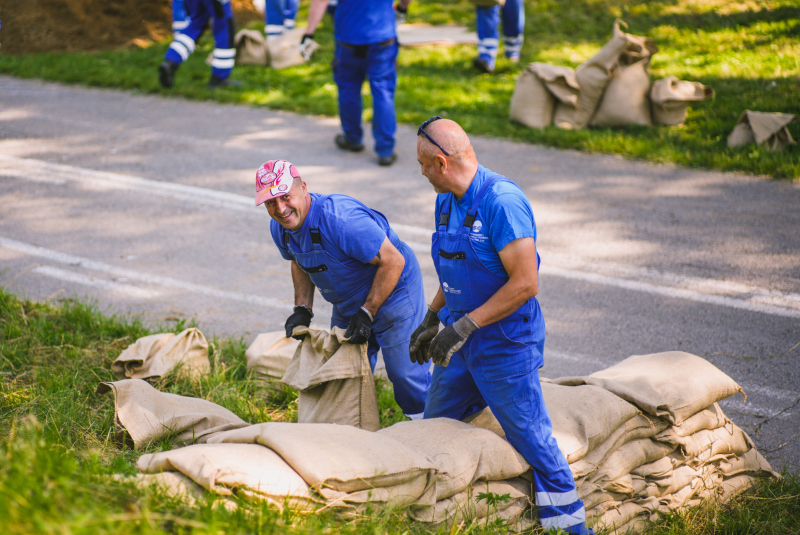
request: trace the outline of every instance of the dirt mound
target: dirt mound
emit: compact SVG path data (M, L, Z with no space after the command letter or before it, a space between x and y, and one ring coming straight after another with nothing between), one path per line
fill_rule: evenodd
M167 38L171 33L171 0L0 0L0 53L19 54L42 52L85 51L99 50L129 46L143 46L148 43ZM253 8L250 0L232 0L237 23L240 27L253 20L261 19L261 15Z

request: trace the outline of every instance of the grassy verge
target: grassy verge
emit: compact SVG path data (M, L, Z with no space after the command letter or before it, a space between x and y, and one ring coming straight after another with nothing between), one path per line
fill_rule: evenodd
M723 0L655 0L636 4L622 0L527 0L525 42L519 66L500 60L495 75L480 75L470 67L475 47L405 49L400 56L396 104L399 121L415 125L436 113L459 120L469 132L521 141L704 168L744 171L779 178L800 178L800 148L796 145L777 153L753 146L729 150L726 139L744 109L800 114L800 2L796 0L745 0L734 3ZM660 48L652 64L653 80L670 75L701 82L716 89L716 99L691 107L685 125L670 127L593 128L577 131L562 131L553 127L538 131L508 123L508 105L520 67L534 61L576 66L593 55L610 38L612 23L619 16L628 22L630 33L652 37ZM176 87L170 93L159 88L155 71L169 42L158 43L143 49L98 52L17 56L0 55L0 74L180 96L187 98L263 106L311 114L337 115L336 90L329 69L333 46L330 19L316 35L324 47L309 64L279 71L251 66L237 66L234 77L244 82L244 87L209 92L205 87L210 68L202 62L212 49L211 38L204 38L194 55L177 74ZM460 23L474 27L474 7L466 1L436 2L420 0L411 7L409 22ZM794 138L800 138L800 122L789 126ZM366 109L371 105L365 85ZM304 19L305 2L299 18Z
M220 506L213 495L192 506L151 489L140 489L118 476L135 474L134 462L142 452L132 452L114 442L113 404L109 396L94 395L97 382L113 380L109 365L124 347L149 331L138 322L104 316L90 306L69 300L55 306L23 301L0 289L0 523L9 534L50 533L339 533L364 535L382 533L432 534L428 526L411 523L403 511L387 511L354 519L341 519L332 514L297 515L287 510L282 512L262 502L234 498L239 508L233 511ZM676 513L651 526L649 533L664 535L702 533L794 534L800 532L800 479L789 474L782 481L771 481L724 506L709 506ZM198 382L168 376L158 386L161 390L208 399L226 407L250 422L296 420L296 397L290 390L267 399L258 389L252 375L246 370L242 340L214 340L213 373ZM380 383L379 401L383 426L403 418L388 384ZM461 525L438 533L457 534L508 533L507 526L480 521ZM146 452L169 448L166 442L152 445Z

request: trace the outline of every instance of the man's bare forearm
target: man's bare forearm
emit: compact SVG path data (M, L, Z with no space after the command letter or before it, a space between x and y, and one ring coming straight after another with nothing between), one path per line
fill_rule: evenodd
M386 237L377 255L370 263L378 266L371 289L363 306L374 316L396 287L405 265L405 259L402 255Z
M295 261L291 261L291 272L294 289L294 301L295 305L303 305L313 309L314 291L316 288L309 275L300 268Z
M324 16L328 4L328 0L313 0L309 8L307 21L306 34L313 34Z

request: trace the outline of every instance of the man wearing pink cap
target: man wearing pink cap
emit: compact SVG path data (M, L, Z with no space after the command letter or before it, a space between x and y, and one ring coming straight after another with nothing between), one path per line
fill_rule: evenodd
M384 215L345 195L322 195L309 192L297 169L285 160L271 160L261 165L256 174L256 206L264 204L272 219L270 227L272 237L283 258L291 262L291 272L295 295L295 308L285 323L286 337L291 336L295 326L309 326L313 315L314 289L318 288L324 299L333 305L331 327L345 328L351 343L367 343L369 360L374 372L378 349L382 350L388 376L393 383L396 401L408 418L417 419L423 416L430 378L428 366L409 361L410 334L424 319L426 308L420 268L415 255L390 227Z

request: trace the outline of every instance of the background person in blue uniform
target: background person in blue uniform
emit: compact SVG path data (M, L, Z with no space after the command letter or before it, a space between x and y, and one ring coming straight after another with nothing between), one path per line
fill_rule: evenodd
M437 193L432 256L441 285L422 324L413 332L410 348L412 360L422 363L432 359L435 365L425 410L425 418L445 417L461 419L489 405L511 443L533 467L536 505L544 529L561 528L570 533L587 534L584 503L578 497L571 471L552 434L552 426L542 395L538 372L543 363L545 326L537 298L539 257L536 248L536 229L530 202L516 184L479 164L466 133L453 121L435 118L424 123L418 132L417 153L422 172ZM440 319L446 327L438 333Z
M394 152L396 123L394 98L397 80L396 63L399 48L395 26L404 15L411 0L398 0L396 12L390 0L339 0L334 16L335 58L333 63L334 79L338 88L338 104L343 133L336 136L335 143L340 149L356 152L363 150L362 109L361 91L365 78L369 79L373 103L372 131L379 165L389 166L398 158ZM328 0L313 0L309 9L307 30L302 42L311 39L328 6Z
M173 34L176 34L184 29L188 26L190 21L188 16L184 7L184 0L173 0L172 6L173 20L172 24Z
M502 17L504 49L505 56L515 62L519 60L523 39L523 34L525 21L524 4L523 0L506 0L505 5L486 7L476 6L476 16L478 40L478 54L473 63L475 67L483 72L490 73L494 71L499 44L499 24Z
M393 385L395 398L402 411L411 419L422 418L430 379L429 366L412 362L408 359L410 334L426 314L421 271L415 255L390 227L384 215L345 195L324 195L309 193L296 168L284 160L272 160L260 166L256 178L256 205L264 203L273 220L270 225L271 235L283 258L290 261L296 308L285 324L287 338L291 335L294 327L311 323L315 286L333 307L331 326L346 328L351 343L368 343L368 356L374 372L378 348L382 350L388 376Z
M159 81L163 88L173 88L175 74L181 63L187 59L195 49L196 43L208 24L209 20L213 18L213 32L216 46L213 52L211 76L208 85L210 89L231 84L229 77L234 64L235 50L233 42L235 34L235 23L230 0L182 0L190 23L183 29L175 33L173 41L167 51L164 60L159 66Z

